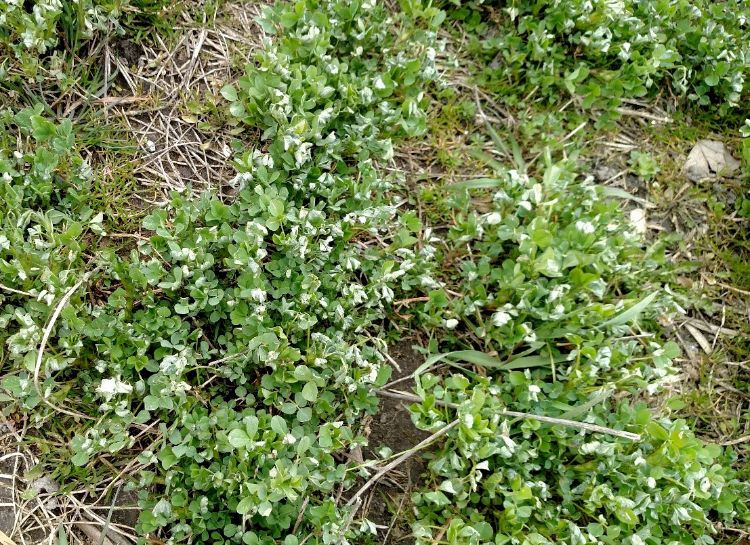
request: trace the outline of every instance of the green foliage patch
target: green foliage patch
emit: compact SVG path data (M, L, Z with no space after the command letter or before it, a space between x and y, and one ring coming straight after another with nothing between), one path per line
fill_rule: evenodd
M557 163L547 154L537 176L525 170L517 144L509 148L490 127L485 129L499 156L516 156L515 170L480 151L486 175L421 193L431 208L425 216L399 195L401 181L378 167L394 158L394 142L425 134L443 12L421 2L403 1L398 13L372 0L302 0L270 6L259 21L269 37L246 73L221 91L238 126L262 135L255 150L236 146L231 191L172 195L168 207L151 211L142 223L149 236L122 252L105 241L102 214L90 208L89 192L98 175L82 158L71 120L52 121L41 106L0 113L0 213L0 396L4 414L23 413L39 437L52 419L63 418L76 432L56 454L73 464L42 463L61 482L85 481L103 457L140 467L130 484L140 492L140 533L174 543L329 544L368 540L374 525L355 523L340 497L363 473L346 455L366 442L359 423L377 408L376 392L389 378L383 333L389 320L404 320L396 301L412 297L411 326L427 331L433 356L415 376L414 424L433 433L456 421L429 457L426 486L414 494L414 534L421 544L711 544L716 522L748 522L747 487L732 471L733 453L695 439L685 422L666 418L643 403L675 379L678 347L659 338L658 317L679 310L667 285L663 243L646 244L623 215L617 193L579 175L575 155ZM503 67L485 72L486 81L530 85L551 98L562 89L583 95L587 104L615 108L623 98L651 94L664 84L702 104L715 96L731 107L743 92L747 50L737 37L745 23L710 6L695 10L680 2L511 3L503 13L515 31L473 43L489 58L503 52ZM1 38L18 56L55 47L66 27L65 9L52 0L37 29L12 1L1 4L9 24ZM507 409L640 433L639 441L500 414ZM523 129L533 136L562 125L558 117L540 117ZM633 154L632 168L647 178L659 168L646 154ZM478 110L464 101L454 117L469 120ZM476 7L467 7L452 15L475 24ZM692 29L711 29L716 41L706 44ZM83 27L97 6L81 3ZM741 59L726 69L723 58Z
M447 236L428 239L435 246L436 264L451 259L452 268L432 270L425 283L429 300L415 309L415 318L432 331L433 347L445 351L477 346L493 357L467 358L458 350L421 369L415 390L423 401L411 407L416 426L434 432L457 420L440 449L429 454L429 487L413 496L418 516L413 528L419 543L433 543L439 534L450 544L713 543L714 521L749 520L745 498L748 489L731 468L733 453L696 439L684 421L672 421L653 412L635 397L657 393L677 377L672 361L681 354L677 345L652 335L633 335L631 331L656 331L652 321L675 304L661 282L665 263L660 242L648 247L623 216L618 201L590 180L577 177L570 163L548 164L539 181L521 171L500 168L489 176L446 187L454 195ZM577 428L499 416L505 410L576 420L640 434L638 441L582 432ZM492 204L481 214L468 203L490 190ZM444 360L453 369L439 373L435 366ZM462 359L475 364L473 371Z
M389 236L397 210L387 193L389 183L376 172L372 158L387 160L392 154L391 138L424 131L423 84L434 76L430 47L432 10L393 14L372 3L306 1L269 9L263 19L263 27L284 37L269 43L236 87L223 88L232 114L254 129L261 128L263 147L238 155L231 202L207 192L196 200L175 193L168 208L150 213L143 226L154 234L125 256L102 248L96 257L96 274L81 288L83 236L81 226L70 237L75 254L58 243L50 247L76 263L37 314L29 314L43 296L40 290L4 293L5 395L9 410L31 410L37 426L55 413L39 405L40 394L60 409L74 398L70 412L97 413L98 419L80 426L71 443L72 464L85 468L103 454L136 456L144 468L136 484L142 492L141 532L161 532L172 541L259 543L297 543L292 531L302 503L312 499L296 530L301 538L314 531L312 543L337 541L350 531L335 500L336 487L356 477L339 454L364 442L356 426L359 416L377 407L372 390L387 380L383 343L366 333L382 317L410 263L408 252L388 258L376 239ZM27 176L21 181L42 200L17 202L18 211L40 205L59 218L70 197L60 182L52 199L51 181ZM72 286L77 286L56 323L40 369L35 362L49 309ZM58 127L37 114L28 123L55 146L58 131L71 139L69 121ZM149 447L137 440L146 426L156 426L160 439ZM42 278L54 280L51 259L35 269ZM15 286L21 267L9 262L7 283ZM37 392L31 374L41 375L42 390ZM57 477L70 478L70 468L58 468ZM85 296L95 282L96 294ZM20 229L18 239L30 236Z
M599 110L598 124L604 125L617 115L616 110L624 100L667 93L716 110L721 115L738 106L743 107L747 99L746 79L750 70L750 47L746 39L750 22L750 7L741 0L723 2L676 0L628 0L514 1L505 2L466 2L451 12L451 17L465 22L469 30L470 50L475 53L480 64L478 80L505 100L518 100L531 94L551 102L557 101L561 93L581 97L583 107Z

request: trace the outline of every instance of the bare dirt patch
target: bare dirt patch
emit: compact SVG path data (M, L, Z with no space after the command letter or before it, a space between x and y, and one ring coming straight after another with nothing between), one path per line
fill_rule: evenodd
M384 545L407 544L414 543L409 524L412 509L410 499L411 492L421 485L421 476L425 469L424 459L420 456L414 456L407 460L400 466L387 474L373 489L364 504L362 514L378 526L378 542ZM378 458L377 451L384 446L389 447L394 454L409 450L429 436L429 434L417 429L412 422L407 402L385 398L381 402L380 410L369 423L369 444L364 453L366 459ZM405 339L390 347L390 354L400 368L394 368L392 381L410 376L425 359L411 347L417 342L412 339Z

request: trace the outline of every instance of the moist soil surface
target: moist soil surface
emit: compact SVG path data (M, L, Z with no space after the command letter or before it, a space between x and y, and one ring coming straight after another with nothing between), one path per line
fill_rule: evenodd
M12 533L15 521L15 511L13 507L14 499L12 491L12 481L14 470L14 464L11 458L0 463L0 531L8 535ZM0 449L0 455L5 453Z
M412 491L420 485L421 476L426 468L421 456L413 456L383 478L373 489L365 505L365 516L379 526L376 542L385 545L408 545L415 543L408 523L413 519L410 498ZM369 446L363 451L365 459L378 458L377 451L384 446L389 447L394 454L409 450L429 436L429 433L418 430L412 422L408 408L409 403L388 398L381 398L379 411L370 422ZM391 381L411 375L424 361L424 357L412 348L416 341L412 339L405 339L390 347L389 352L400 368L394 368ZM409 389L411 385L405 381L397 387L401 389Z

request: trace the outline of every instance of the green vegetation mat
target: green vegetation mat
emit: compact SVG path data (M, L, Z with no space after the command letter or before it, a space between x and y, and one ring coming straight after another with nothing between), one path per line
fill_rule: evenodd
M748 248L750 151L750 8L742 1L630 0L469 2L305 0L262 6L232 2L170 3L157 0L0 1L0 442L0 473L11 476L0 504L12 512L12 524L0 530L2 544L49 542L287 545L403 543L466 545L612 544L647 545L739 543L750 534L749 406ZM369 427L385 398L408 405L415 438L406 448L375 444ZM419 362L404 372L388 347L414 344ZM405 484L400 466L417 458L418 475ZM370 520L376 502L384 503L388 520ZM114 516L122 508L138 516L130 523ZM204 59L219 59L219 68L207 71Z

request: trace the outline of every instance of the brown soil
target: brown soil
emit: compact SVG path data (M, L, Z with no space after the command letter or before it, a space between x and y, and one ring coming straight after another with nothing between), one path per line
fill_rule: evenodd
M13 531L15 520L15 511L13 507L14 499L12 491L12 477L14 470L14 465L12 460L7 460L0 463L0 474L3 474L0 478L0 504L5 505L0 508L0 532L10 535ZM0 454L4 453L1 449Z
M414 456L383 478L374 488L366 502L364 516L376 524L385 527L378 530L377 541L384 545L409 545L414 543L409 524L411 517L410 495L420 484L421 476L426 467L420 456ZM383 446L387 446L396 454L412 448L430 435L419 430L412 423L407 403L390 399L382 399L379 413L374 416L369 424L369 445L364 452L365 459L377 458L377 450ZM410 375L425 359L411 348L415 341L406 339L390 347L389 353L400 366L400 370L394 368L391 381ZM399 385L407 390L410 386L407 381Z

